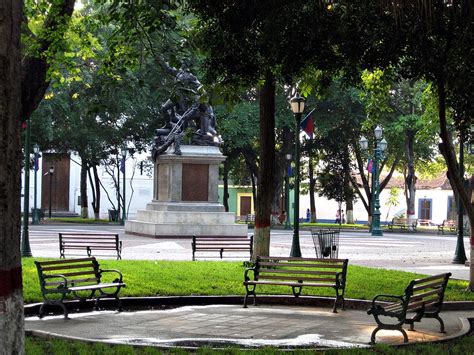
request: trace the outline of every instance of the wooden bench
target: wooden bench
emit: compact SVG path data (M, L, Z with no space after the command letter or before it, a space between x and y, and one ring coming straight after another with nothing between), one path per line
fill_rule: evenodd
M422 226L430 226L431 224L431 220L427 219L419 219L418 222L419 225Z
M249 258L252 254L253 248L253 235L249 237L245 236L197 236L193 235L192 240L192 260L194 261L196 258L196 252L219 252L220 258L222 260L224 251L243 252L249 252Z
M389 222L388 226L389 230L393 230L394 226L400 229L401 230L408 230L412 229L412 230L416 231L417 225L418 220L416 219L409 220L408 218L402 218L394 217L391 222Z
M63 309L64 317L68 318L68 311L64 303L65 298L69 297L83 301L90 299L95 298L94 308L97 308L100 299L105 297L109 298L112 297L116 299L118 306L118 311L122 310L121 302L118 294L121 288L126 286L122 281L122 275L120 271L116 270L106 270L100 269L99 264L93 256L89 258L73 259L63 259L43 262L35 261L39 277L39 280L44 301L39 310L39 318L43 316L46 305L55 305L59 306ZM103 282L102 277L103 273L111 273L110 282ZM111 293L104 291L106 289L112 289Z
M244 300L244 308L247 307L248 296L253 295L254 299L254 305L256 305L256 289L257 285L264 285L287 286L291 287L294 297L300 297L303 287L326 287L333 288L336 293L336 297L333 308L333 312L337 312L336 309L340 300L344 311L344 296L346 280L346 276L348 259L331 259L305 258L261 256L257 256L254 267L248 268L244 271L244 280L243 284L246 289L246 294ZM249 277L252 272L253 278Z
M438 234L440 234L440 233L444 235L445 230L449 230L449 232L454 233L456 233L458 225L457 221L453 220L444 220L442 224L437 225L438 229Z
M92 256L92 252L98 250L106 251L111 250L115 251L117 254L117 260L121 259L122 241L119 240L119 234L87 233L59 233L59 240L60 258L65 258L65 250L82 250L86 251L88 256Z
M372 333L371 338L371 343L375 343L375 338L378 331L383 329L392 330L398 330L403 334L404 342L408 342L408 337L404 329L402 328L403 324L410 324L410 330L414 330L414 322L420 322L422 318L433 318L438 320L440 324L440 332L444 332L444 322L439 316L442 307L445 290L451 273L445 273L411 281L407 287L403 296L387 295L378 295L373 299L371 308L366 312L374 316L377 326ZM384 323L380 318L380 316L392 318L396 318L397 322ZM415 313L411 318L407 318L407 313ZM383 299L391 301L389 302L379 303Z

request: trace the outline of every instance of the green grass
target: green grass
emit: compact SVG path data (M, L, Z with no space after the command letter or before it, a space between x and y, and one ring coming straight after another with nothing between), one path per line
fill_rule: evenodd
M26 337L26 354L31 355L54 354L82 354L86 355L105 354L128 354L132 355L155 354L187 354L186 350L178 349L172 349L165 351L149 347L134 347L122 345L111 346L102 344L91 344L74 341L67 341L56 339L47 339L32 337ZM401 348L391 347L384 345L378 345L372 349L350 349L344 350L334 349L323 351L325 352L310 350L295 350L290 352L293 354L325 354L330 355L335 354L348 355L371 354L423 355L466 354L472 354L474 347L474 336L467 336L447 343L435 344L425 344L411 345ZM251 350L242 350L232 347L220 351L204 347L196 351L197 354L234 354L238 355L259 354L288 354L289 352L269 347Z
M367 225L359 224L341 224L341 225L337 223L304 223L304 222L299 225L302 227L308 227L317 229L318 228L335 228L340 229L338 228L345 229L355 229L368 230L368 226Z
M127 285L121 292L121 296L158 296L181 295L242 295L246 293L242 284L244 267L242 262L230 261L164 261L112 260L99 259L102 269L119 269L123 274L123 278ZM366 299L371 300L376 294L401 294L411 279L422 276L418 274L356 266L349 264L346 291L346 298ZM38 302L42 301L36 268L31 258L23 258L24 298L26 303ZM444 299L449 301L474 300L474 293L465 291L468 285L467 281L450 280ZM261 289L266 293L275 294L291 294L287 287L269 286ZM334 296L334 291L330 289L320 289L316 290L309 290L309 294L317 291L317 295Z
M49 221L53 222L70 223L91 224L98 223L109 223L109 219L102 219L96 220L92 218L72 217L57 217L46 220Z

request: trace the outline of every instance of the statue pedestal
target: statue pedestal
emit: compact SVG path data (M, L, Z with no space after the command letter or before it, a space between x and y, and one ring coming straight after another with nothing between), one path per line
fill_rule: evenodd
M155 163L154 174L154 189L153 200L146 205L146 210L138 210L136 220L129 220L125 222L125 233L164 237L176 237L198 235L228 236L232 235L247 236L247 225L236 224L234 213L224 211L224 206L218 203L218 190L219 164L226 159L216 146L203 146L181 145L182 155L173 155L171 149L159 156Z

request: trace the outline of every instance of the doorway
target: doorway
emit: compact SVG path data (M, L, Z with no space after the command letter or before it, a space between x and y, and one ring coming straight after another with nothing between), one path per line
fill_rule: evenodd
M432 219L432 199L422 198L418 200L419 209L418 213L418 217L419 219L430 220Z

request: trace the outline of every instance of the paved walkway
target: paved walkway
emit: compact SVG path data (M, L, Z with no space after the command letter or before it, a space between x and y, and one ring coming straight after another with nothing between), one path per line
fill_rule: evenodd
M320 348L331 347L367 347L371 333L375 326L374 319L364 311L349 310L332 313L330 308L298 306L274 306L262 305L245 308L239 305L212 305L210 306L188 306L175 309L118 313L113 311L70 314L70 319L65 319L61 316L51 316L40 319L36 317L27 317L26 322L26 330L59 336L103 342L140 345L197 347L202 346L222 347L232 345L251 347L271 346ZM433 319L426 319L415 325L416 331L408 331L409 342L426 342L449 338L464 333L469 329L468 322L460 318L474 317L474 311L447 311L440 314L446 325L446 334L439 333L439 322ZM377 341L390 344L403 344L403 338L398 331L379 331L377 335Z

